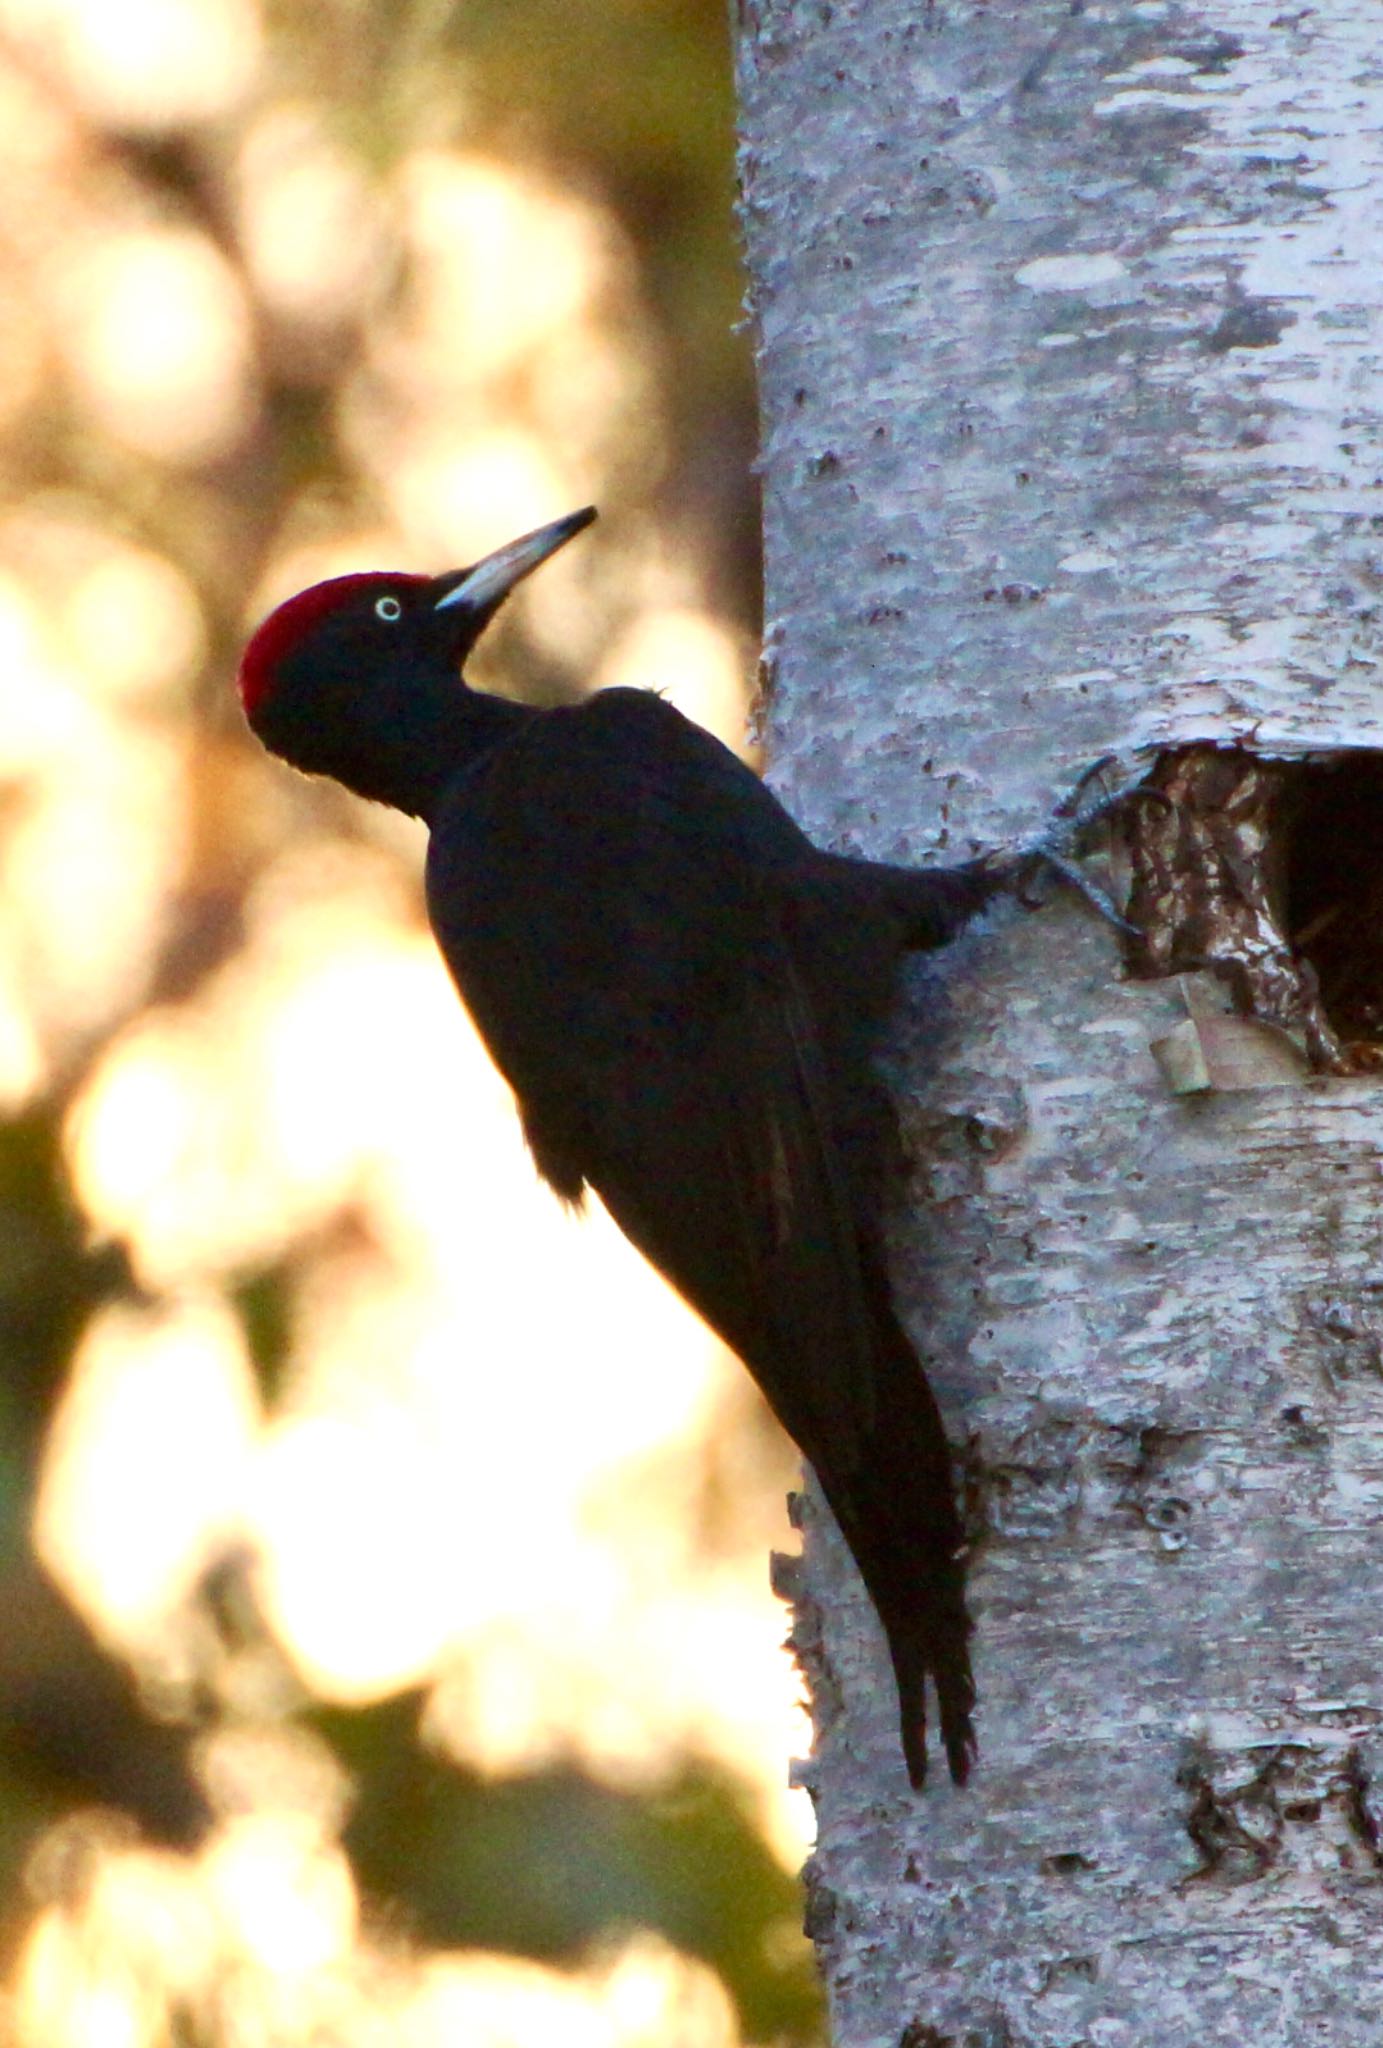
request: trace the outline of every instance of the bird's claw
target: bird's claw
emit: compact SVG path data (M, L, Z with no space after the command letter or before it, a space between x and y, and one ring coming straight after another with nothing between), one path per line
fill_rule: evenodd
M1083 772L1072 789L1055 807L1053 815L1057 820L1070 822L1072 844L1078 847L1086 832L1131 805L1146 802L1160 807L1167 813L1174 811L1177 805L1168 793L1148 783L1136 783L1112 791L1105 781L1106 772L1118 762L1118 756L1111 753L1102 756ZM1094 782L1101 784L1101 794L1093 804L1086 804L1086 793Z
M1029 910L1041 907L1041 899L1032 893L1033 883L1043 870L1055 875L1085 898L1106 922L1127 937L1143 938L1142 930L1123 916L1107 892L1085 874L1077 860L1090 830L1134 803L1152 802L1170 812L1176 806L1166 793L1143 783L1110 792L1103 778L1119 757L1109 753L1092 764L1057 806L1053 815L1065 827L1031 849L1020 865L1013 888L1017 901ZM1101 794L1093 805L1085 800L1092 783L1101 784Z
M1022 863L1014 887L1015 898L1024 909L1035 910L1043 907L1041 898L1032 893L1033 883L1043 870L1052 873L1085 898L1105 921L1126 936L1140 938L1144 936L1140 928L1123 916L1107 893L1087 876L1075 861L1054 847L1042 846L1032 850Z
M1101 783L1102 795L1099 808L1109 801L1111 793L1104 781L1106 771L1117 763L1118 756L1112 752L1100 757L1083 772L1072 789L1056 804L1053 815L1058 819L1081 819L1085 794L1093 782Z

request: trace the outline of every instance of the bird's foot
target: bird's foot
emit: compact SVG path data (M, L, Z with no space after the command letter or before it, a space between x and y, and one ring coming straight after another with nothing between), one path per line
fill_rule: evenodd
M1041 908L1042 898L1034 893L1034 885L1043 873L1052 874L1085 898L1104 920L1127 937L1141 938L1144 933L1121 913L1108 891L1085 873L1079 863L1093 828L1108 822L1135 803L1152 802L1170 810L1173 801L1163 792L1142 783L1111 791L1105 778L1118 757L1106 754L1085 771L1054 812L1055 829L1020 857L1012 891L1024 908ZM1093 785L1099 792L1093 801L1089 795Z
M1107 778L1109 770L1117 765L1118 755L1110 753L1100 757L1082 772L1073 788L1055 807L1053 815L1059 820L1071 821L1078 831L1106 814L1111 805L1122 802L1127 792L1111 791ZM1089 799L1089 791L1097 785L1099 793L1092 805Z
M1023 859L1013 890L1017 901L1026 909L1035 910L1043 907L1043 898L1034 892L1034 885L1043 873L1054 875L1082 896L1107 923L1126 936L1143 937L1141 929L1123 916L1107 890L1087 876L1074 859L1054 846L1044 844L1032 849Z

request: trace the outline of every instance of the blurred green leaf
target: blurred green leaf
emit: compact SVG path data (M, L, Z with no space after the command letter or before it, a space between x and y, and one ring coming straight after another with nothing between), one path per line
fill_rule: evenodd
M714 1968L728 1987L749 2040L809 2040L819 2037L822 2007L808 1948L797 1936L801 1915L800 1888L762 1842L743 1794L723 1773L690 1764L668 1785L644 1796L610 1789L570 1766L491 1781L431 1756L418 1745L416 1696L357 1713L328 1712L313 1718L357 1776L357 1799L345 1840L366 1892L400 1909L410 1930L438 1945L486 1947L560 1964L578 1964L594 1945L632 1928L649 1929Z

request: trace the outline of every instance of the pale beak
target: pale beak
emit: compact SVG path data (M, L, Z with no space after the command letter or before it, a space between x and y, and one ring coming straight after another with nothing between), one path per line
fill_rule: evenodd
M587 506L523 536L494 551L461 575L437 602L435 609L462 607L468 613L480 617L488 616L516 585L595 519L595 508Z

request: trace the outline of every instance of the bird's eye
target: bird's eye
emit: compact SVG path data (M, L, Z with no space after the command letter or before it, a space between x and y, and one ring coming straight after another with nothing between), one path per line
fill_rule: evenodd
M396 622L402 615L403 608L399 599L391 594L378 598L374 607L376 616L387 622Z

